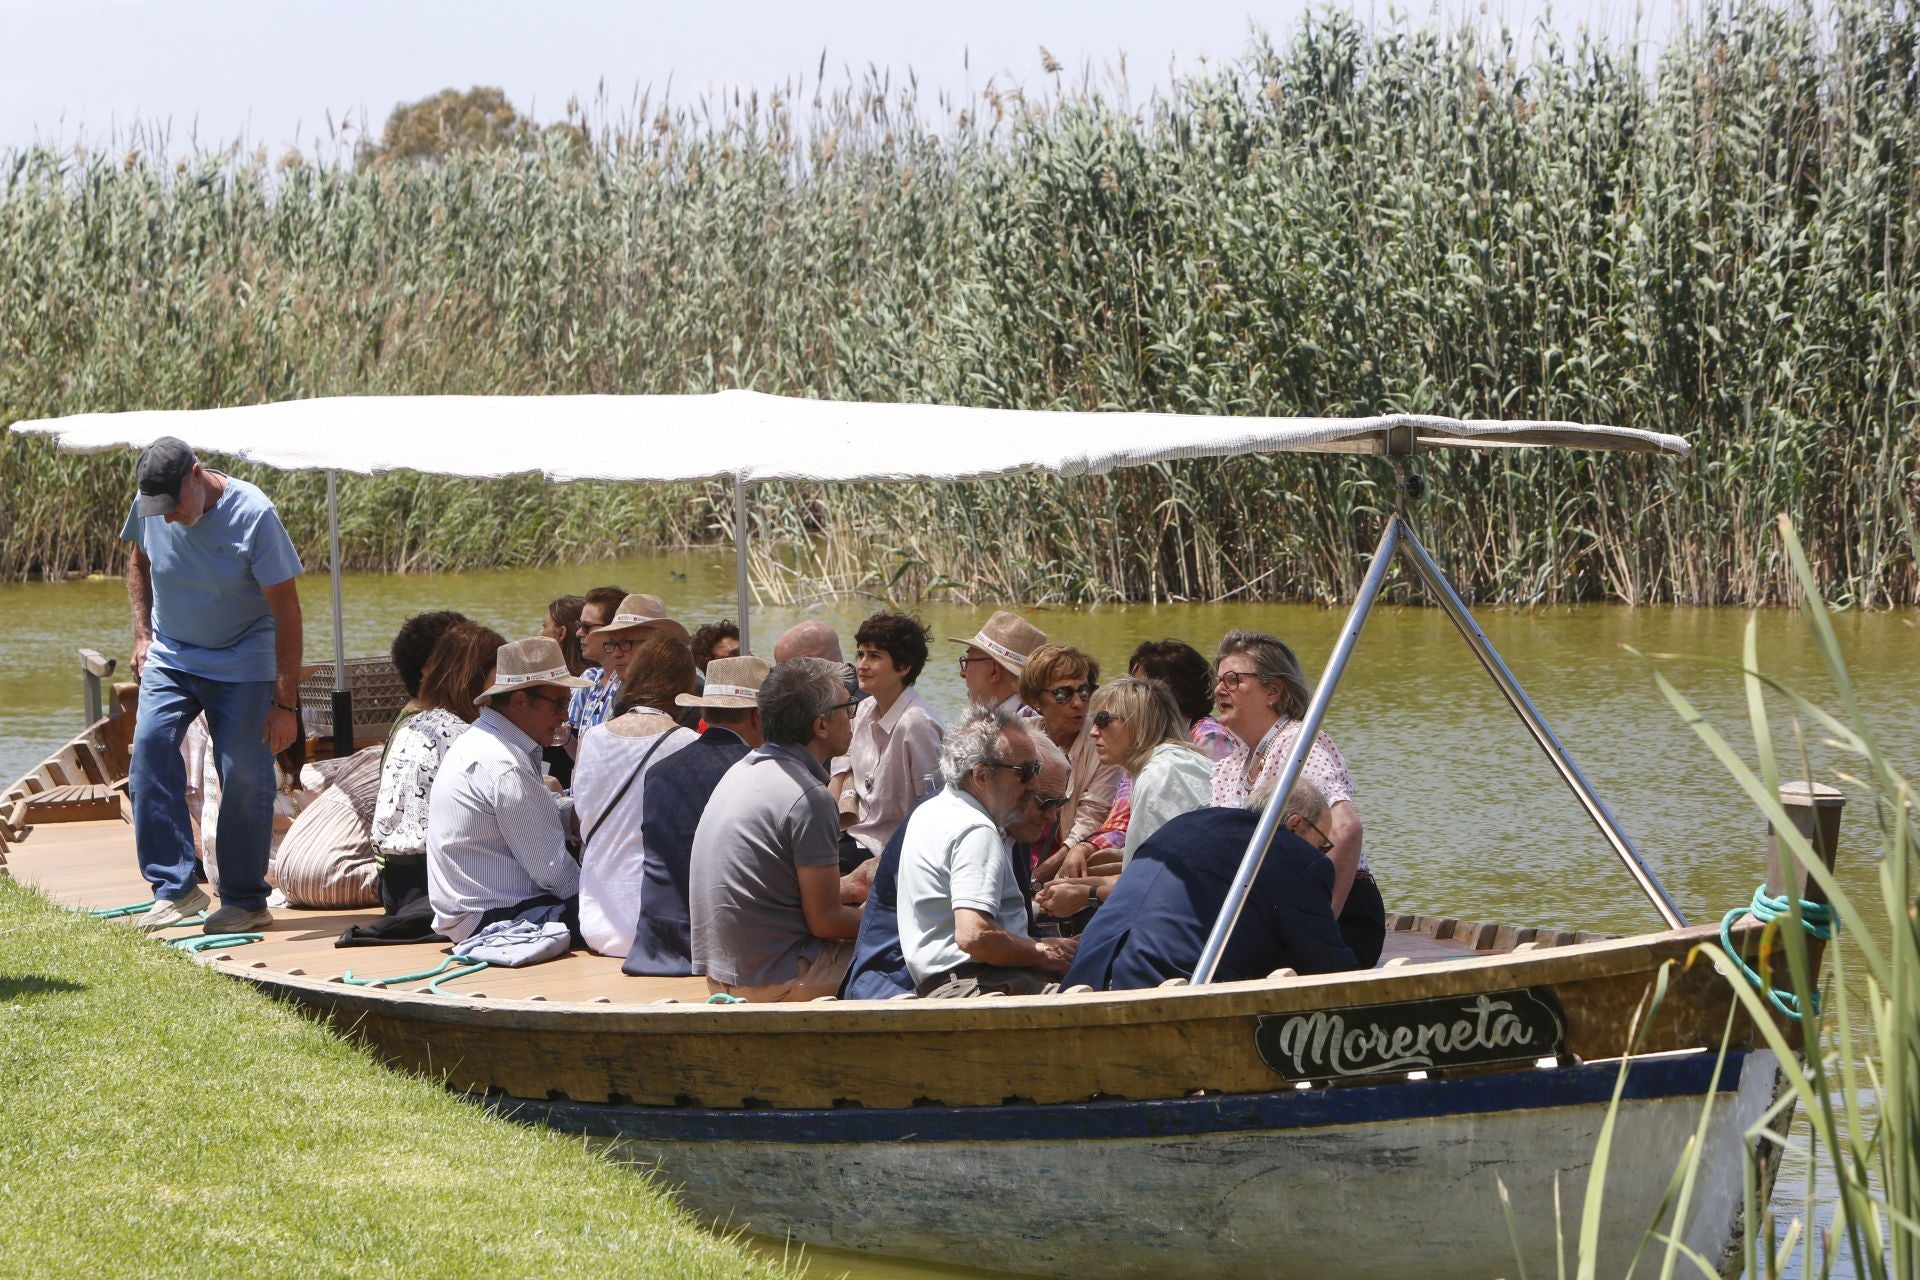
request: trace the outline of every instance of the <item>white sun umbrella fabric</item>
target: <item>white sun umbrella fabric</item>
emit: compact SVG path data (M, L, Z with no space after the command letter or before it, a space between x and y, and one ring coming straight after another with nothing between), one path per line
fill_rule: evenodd
M1629 428L1550 421L1465 420L1419 415L1348 418L1229 417L1158 413L1017 410L938 405L815 400L733 390L703 395L330 397L215 409L96 413L15 423L15 432L52 437L63 450L88 451L143 445L174 435L196 448L282 469L372 474L402 470L480 479L534 473L555 481L733 481L742 644L748 641L745 499L747 486L762 480L865 481L970 481L1033 471L1076 477L1163 461L1274 452L1370 453L1445 448L1566 447L1685 456L1691 447L1678 437ZM342 681L336 505L329 482L329 515L335 608L336 682Z
M941 405L825 401L728 391L693 396L409 397L336 397L197 411L133 411L21 422L14 431L52 436L64 450L143 446L163 434L181 437L194 447L280 468L375 473L400 470L478 478L537 473L553 480L691 481L695 480L966 481L1036 470L1074 477L1167 460L1285 451L1379 453L1396 429L1416 447L1555 446L1685 455L1690 447L1677 437L1628 428L1557 422L1470 420L1411 415L1368 418L1223 417L1175 414L988 409Z

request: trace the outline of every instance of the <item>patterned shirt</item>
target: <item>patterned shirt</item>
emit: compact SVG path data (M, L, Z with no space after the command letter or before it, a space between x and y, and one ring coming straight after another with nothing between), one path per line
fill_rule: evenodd
M434 778L452 742L469 728L469 724L445 708L432 708L412 715L395 730L384 755L379 794L370 833L375 852L381 858L425 854L427 845L428 803Z
M568 720L576 735L583 737L589 729L601 725L612 717L622 686L620 676L595 665L582 672L582 677L593 682L587 687L574 690L569 701Z
M1212 805L1218 807L1240 807L1267 781L1277 777L1300 732L1301 721L1289 718L1278 720L1257 745L1251 748L1238 741L1233 754L1215 764L1212 775ZM1342 755L1323 731L1319 734L1308 752L1300 776L1317 784L1329 806L1352 801L1352 781ZM1358 865L1359 872L1370 872L1367 859L1363 850Z

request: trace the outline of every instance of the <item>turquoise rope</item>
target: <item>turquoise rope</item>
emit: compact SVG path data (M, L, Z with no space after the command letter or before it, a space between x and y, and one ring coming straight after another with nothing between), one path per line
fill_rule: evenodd
M166 940L168 946L190 953L197 953L223 947L244 945L262 940L264 935L257 933L226 933L183 937Z
M144 913L155 905L155 900L150 900L118 907L90 909L84 913L94 918L105 920L117 919Z
M1731 938L1731 927L1742 915L1750 914L1764 925L1780 920L1790 920L1793 904L1789 897L1767 895L1765 884L1756 887L1749 907L1731 909L1723 918L1720 934L1722 947L1748 980L1765 995L1772 1006L1784 1016L1794 1021L1802 1021L1804 1016L1795 993L1777 990L1741 957ZM1828 941L1835 935L1835 913L1829 904L1800 899L1799 909L1803 931L1815 940ZM1814 990L1811 994L1812 1012L1817 1016L1820 1011L1819 992Z
M726 993L714 993L708 997L706 1003L713 1005L735 1005L749 1003L745 999Z
M357 978L350 969L342 975L342 982L353 985L397 984L432 979L424 990L428 993L439 995L452 995L440 989L442 983L469 976L490 966L487 961L463 956L451 956L435 967L424 971L381 978Z
M489 967L489 961L462 956L451 957L453 961L463 963L468 967L444 974L428 984L424 991L438 995L452 995L441 990L441 984L477 973Z

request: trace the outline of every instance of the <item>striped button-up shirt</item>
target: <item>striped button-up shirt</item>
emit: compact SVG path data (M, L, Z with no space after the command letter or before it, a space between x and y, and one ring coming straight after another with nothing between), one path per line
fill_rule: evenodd
M429 802L427 841L429 892L436 930L457 942L472 934L484 912L546 894L565 899L578 893L579 868L566 849L562 807L540 777L540 746L500 713L488 707L450 747L434 779Z

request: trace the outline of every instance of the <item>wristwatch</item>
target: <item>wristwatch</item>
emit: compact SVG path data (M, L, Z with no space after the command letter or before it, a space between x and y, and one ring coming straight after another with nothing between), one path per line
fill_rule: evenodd
M1097 908L1100 904L1100 900L1097 885L1089 885L1089 895L1088 904L1090 908Z

